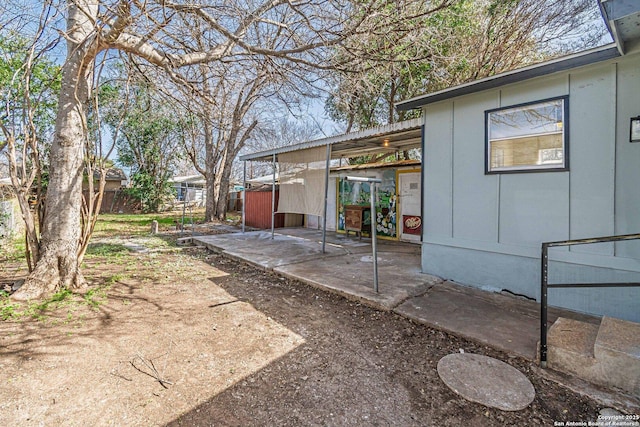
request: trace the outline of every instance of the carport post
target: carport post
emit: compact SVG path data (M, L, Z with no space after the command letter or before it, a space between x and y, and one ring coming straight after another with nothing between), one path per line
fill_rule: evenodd
M373 260L374 272L374 291L378 294L378 276L377 253L377 242L376 217L375 200L377 187L375 181L371 182L370 195L370 203L371 207L370 214L371 227L372 247Z
M274 239L275 225L275 197L276 175L276 155L274 152L273 157L272 165L273 169L272 194L272 203L271 234L271 239Z
M374 291L378 293L378 277L377 254L377 240L375 200L376 196L377 188L376 184L381 183L381 179L373 178L360 177L346 176L347 181L365 182L370 184L370 211L372 247L374 274Z
M323 219L322 242L322 252L326 253L325 246L326 248L326 234L327 216L328 194L329 177L330 165L330 160L331 148L330 144L327 144L326 149L326 154L325 177L325 186Z
M243 176L242 197L242 233L246 232L245 231L245 224L246 220L245 215L246 193L246 180L247 164L246 166L247 161L245 160L243 163Z
M188 183L189 182L185 181L185 193L183 197L183 206L181 222L181 227L180 236L183 236L184 232L184 225L186 212L186 208L188 200L188 194L189 196L188 189Z

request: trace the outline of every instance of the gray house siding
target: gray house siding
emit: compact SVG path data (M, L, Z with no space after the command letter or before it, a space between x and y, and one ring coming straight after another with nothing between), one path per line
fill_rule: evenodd
M424 228L422 262L423 271L465 284L496 290L507 289L539 300L541 242L640 232L640 143L629 143L629 119L640 114L640 55L636 54L555 74L426 105L424 109L425 124L424 147ZM485 175L484 161L485 155L484 112L491 109L541 100L568 95L569 171L495 174ZM622 242L551 249L550 281L559 282L640 281L640 242ZM550 290L550 304L590 313L608 315L640 322L640 289L605 289Z
M618 114L617 118L616 135L617 142L616 149L616 178L615 201L616 222L615 227L616 233L622 233L626 230L640 230L640 143L629 143L629 118L640 115L640 53L627 61L619 61L617 72L617 86L618 90L617 107ZM625 245L619 243L616 248L616 256L640 259L640 241Z

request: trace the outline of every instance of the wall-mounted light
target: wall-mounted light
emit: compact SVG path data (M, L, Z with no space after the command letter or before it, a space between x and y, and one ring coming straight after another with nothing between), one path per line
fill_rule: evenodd
M630 142L640 142L640 116L635 116L637 117L632 117L630 120Z
M384 147L389 147L390 143L389 139L384 139L382 145Z

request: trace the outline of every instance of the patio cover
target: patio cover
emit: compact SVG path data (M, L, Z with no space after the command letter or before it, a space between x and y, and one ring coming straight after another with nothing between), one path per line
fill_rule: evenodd
M414 119L355 132L348 133L240 156L240 160L244 162L244 181L246 184L246 161L271 162L273 165L272 198L272 239L274 235L276 164L280 162L280 186L279 212L315 214L323 219L323 252L325 251L328 189L330 160L384 152L391 153L422 147L423 118ZM296 171L293 177L284 182L285 170L290 168ZM244 229L244 204L243 206L243 233Z
M346 158L384 152L392 153L398 151L408 150L412 148L420 148L421 142L423 118L417 118L409 120L376 127L369 129L333 136L268 150L241 155L239 161L260 161L267 162L278 161L282 154L311 148L331 146L331 159Z

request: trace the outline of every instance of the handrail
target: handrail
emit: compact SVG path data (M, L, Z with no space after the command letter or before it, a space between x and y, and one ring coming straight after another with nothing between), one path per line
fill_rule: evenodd
M591 238L541 243L541 295L540 354L540 363L542 367L546 367L547 363L547 342L548 312L547 307L548 301L548 297L547 293L549 288L582 288L605 287L640 287L640 283L636 282L586 283L574 283L548 284L548 249L551 247L557 247L588 244L635 240L640 239L640 234L629 234L625 235L619 235Z

